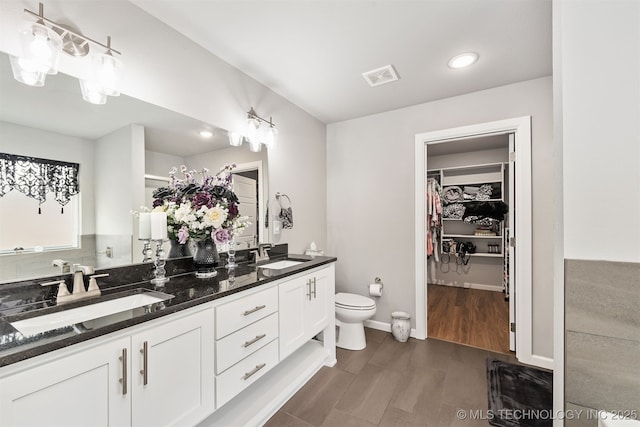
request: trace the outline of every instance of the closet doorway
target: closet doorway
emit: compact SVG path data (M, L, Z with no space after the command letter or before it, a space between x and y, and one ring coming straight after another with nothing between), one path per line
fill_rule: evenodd
M510 183L509 153L513 150L513 134L503 133L427 144L427 305L427 336L507 354L515 349L513 338L510 343L509 288L510 282L509 267L512 249L509 245L510 216L508 212L514 197Z
M517 358L526 363L531 359L531 148L530 116L416 135L416 335L432 336L502 352L515 351ZM442 201L438 227L430 227L434 212L433 200L428 200L427 190L434 191L434 182Z

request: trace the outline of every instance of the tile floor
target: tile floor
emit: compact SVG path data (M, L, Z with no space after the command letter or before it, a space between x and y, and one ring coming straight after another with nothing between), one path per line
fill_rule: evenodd
M490 355L497 359L516 362L512 356L433 339L423 341L411 339L405 343L396 342L390 333L366 328L367 348L361 351L338 350L338 364L331 368L324 367L271 418L266 425L270 427L298 427L321 426L339 427L362 426L431 426L442 427L457 426L472 427L489 425L486 420L459 419L456 415L458 409L487 412L486 358Z

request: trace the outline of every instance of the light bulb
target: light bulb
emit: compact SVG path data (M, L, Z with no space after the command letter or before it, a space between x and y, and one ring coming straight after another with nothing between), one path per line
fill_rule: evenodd
M262 144L256 139L252 140L249 140L249 145L250 151L255 152L260 152L262 147Z
M38 67L38 71L50 74L57 74L58 61L63 44L61 37L54 31L43 24L37 23L28 23L20 30L20 36L23 53L22 57L26 60L31 61Z
M455 69L463 68L471 65L477 61L479 57L477 53L471 52L467 52L469 53L464 53L456 56L450 59L448 63L448 67Z
M116 96L120 95L120 89L119 89L123 74L123 65L121 61L107 52L106 54L98 54L94 55L92 65L94 78L101 87L104 93L110 96Z

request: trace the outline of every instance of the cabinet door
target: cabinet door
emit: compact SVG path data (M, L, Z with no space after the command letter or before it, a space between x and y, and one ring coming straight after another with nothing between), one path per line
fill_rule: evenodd
M279 320L280 360L282 360L305 343L308 338L305 333L305 306L310 297L310 285L308 276L303 276L283 283L279 285Z
M35 367L0 380L0 426L128 426L131 422L131 397L130 380L126 390L123 389L123 368L128 365L120 359L129 350L130 342L128 338L121 338ZM131 370L127 369L127 380L131 379Z
M151 329L132 336L132 369L134 374L132 420L133 426L161 426L194 424L206 413L212 412L215 407L214 382L214 313L212 308L192 315L161 324Z
M329 324L330 293L333 288L332 283L333 277L329 275L329 269L325 268L314 273L309 276L311 291L311 298L306 301L306 309L305 318L307 337L313 337Z

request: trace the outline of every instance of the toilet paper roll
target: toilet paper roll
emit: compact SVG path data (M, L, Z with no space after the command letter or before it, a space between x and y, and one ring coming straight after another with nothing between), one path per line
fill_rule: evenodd
M382 296L382 285L380 284L370 284L369 287L369 294L372 296Z

